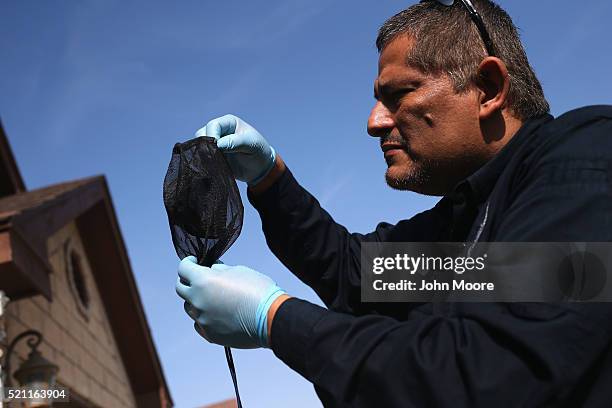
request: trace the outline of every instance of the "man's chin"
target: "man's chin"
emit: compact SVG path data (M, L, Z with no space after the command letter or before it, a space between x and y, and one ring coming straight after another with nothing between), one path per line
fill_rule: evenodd
M404 178L399 178L391 176L387 173L385 176L386 181L389 187L396 190L408 191L412 191L415 186L406 179Z
M405 191L412 191L420 194L437 196L438 195L443 195L438 192L431 189L432 185L430 180L422 174L416 171L404 172L397 172L393 169L389 168L384 176L389 187L396 190Z
M422 180L418 176L418 172L413 169L398 168L395 166L390 166L387 170L385 176L386 182L392 189L406 191L406 190L411 191L419 190L420 185Z

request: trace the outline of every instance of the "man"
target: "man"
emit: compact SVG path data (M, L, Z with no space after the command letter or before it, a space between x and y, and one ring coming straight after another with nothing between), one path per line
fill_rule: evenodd
M502 9L488 0L421 2L389 19L381 28L376 42L380 52L379 71L374 87L376 102L368 122L368 132L379 139L388 166L386 180L394 188L443 197L434 208L394 225L380 224L372 234L352 234L336 223L300 185L262 135L239 118L229 115L209 122L198 134L216 137L237 179L249 183L248 198L259 212L267 241L274 254L297 276L316 291L328 309L288 296L268 277L246 267L218 265L205 269L188 257L180 263L177 290L199 333L210 342L236 347L270 347L278 357L313 383L325 406L385 407L462 406L468 407L519 406L607 407L612 405L612 310L610 304L474 303L381 304L360 302L360 248L362 242L487 242L612 241L612 107L583 108L553 120L538 80L530 67L512 21Z

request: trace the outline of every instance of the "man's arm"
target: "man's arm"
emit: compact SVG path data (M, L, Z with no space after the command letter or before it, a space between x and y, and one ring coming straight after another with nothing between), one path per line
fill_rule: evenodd
M536 305L519 312L507 305L493 304L461 305L461 317L426 315L415 309L412 318L402 322L383 316L367 316L357 317L333 312L294 298L283 301L273 319L270 333L273 352L288 365L314 384L325 406L371 407L375 406L398 407L446 406L461 407L481 407L556 406L571 399L572 393L581 381L588 381L589 369L602 356L612 340L610 325L612 314L611 307L599 305Z
M397 308L387 304L361 303L361 273L360 269L361 243L371 241L435 241L443 224L444 202L433 209L417 215L409 220L402 221L395 226L383 223L379 224L374 232L367 234L350 233L345 227L339 224L320 206L319 202L296 181L291 172L279 157L277 164L268 177L272 182L260 190L259 185L249 187L248 193L249 199L261 216L263 230L269 247L279 260L300 279L314 290L329 308L336 311L354 314L377 312L401 317L405 317L409 308L398 312Z
M334 221L332 217L321 207L316 199L298 184L290 171L277 154L277 163L265 181L248 190L249 200L258 211L261 217L263 230L269 247L281 262L300 279L314 290L328 307L348 312L355 312L350 305L356 301L359 302L360 268L360 240L383 240L386 227L367 236L349 233L347 229ZM340 281L349 283L340 290ZM358 299L348 299L356 295Z

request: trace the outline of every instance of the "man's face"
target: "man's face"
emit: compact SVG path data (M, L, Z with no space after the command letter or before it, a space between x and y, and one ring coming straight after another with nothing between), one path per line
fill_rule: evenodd
M449 77L445 75L435 76L425 74L406 64L406 56L412 45L410 37L401 35L386 46L379 58L379 73L374 86L376 102L368 121L368 134L379 138L387 165L386 181L394 189L409 190L428 195L443 195L451 191L457 183L475 171L490 158L490 151L483 139L479 121L479 100L477 91L471 90L457 94Z

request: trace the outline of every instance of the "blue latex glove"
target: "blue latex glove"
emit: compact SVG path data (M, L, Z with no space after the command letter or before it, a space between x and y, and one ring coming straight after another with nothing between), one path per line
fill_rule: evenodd
M268 347L267 313L274 300L286 293L267 276L244 266L230 266L218 263L209 268L198 265L194 256L183 258L179 265L176 291L185 301L185 311L195 322L196 331L209 342L231 347L245 349L263 347Z
M246 182L250 185L254 185L261 181L270 171L273 167L275 162L275 151L261 134L246 122L233 115L225 115L225 116L212 120L196 132L196 137L207 136L216 138L218 148L224 153L236 179Z

